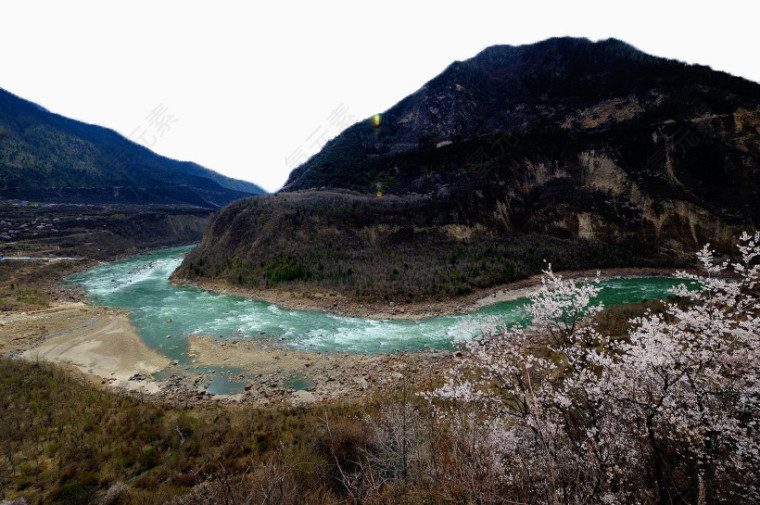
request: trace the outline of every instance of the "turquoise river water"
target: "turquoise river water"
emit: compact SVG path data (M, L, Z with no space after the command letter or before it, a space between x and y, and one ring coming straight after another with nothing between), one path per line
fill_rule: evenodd
M495 304L470 314L431 318L418 321L378 320L337 316L321 312L285 310L268 303L239 297L212 293L190 287L169 285L169 277L192 247L180 247L141 255L97 267L73 277L71 281L82 284L95 304L122 307L130 310L131 320L146 344L171 358L187 364L187 336L192 335L207 335L219 339L256 339L271 345L307 351L342 351L352 353L372 353L451 348L454 338L466 332L472 317L496 316L505 323L526 322L525 299ZM598 298L607 306L665 297L677 281L669 278L636 278L603 281L603 289Z

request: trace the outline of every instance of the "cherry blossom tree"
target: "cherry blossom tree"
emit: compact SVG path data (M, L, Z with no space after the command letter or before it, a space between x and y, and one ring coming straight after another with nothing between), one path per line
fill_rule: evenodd
M620 359L613 368L617 378L616 398L629 408L627 414L637 421L638 433L647 443L660 503L670 503L673 484L668 476L678 472L697 480L697 503L759 503L757 474L760 470L760 373L760 305L756 297L760 268L760 233L752 236L745 233L739 240L739 261L717 264L708 244L697 254L706 275L678 272L677 276L687 281L673 291L680 301L668 303L663 315L649 314L631 321L630 341L619 345ZM669 452L671 469L663 467Z
M592 321L604 307L593 302L600 289L597 283L579 283L556 276L549 267L544 273L541 287L525 308L533 318L530 328L506 327L493 320L478 322L478 335L465 341L462 357L441 388L427 395L448 417L475 412L489 432L486 450L501 462L503 484L516 491L515 500L525 499L547 503L758 503L760 463L760 350L760 304L756 298L760 268L760 234L741 236L738 261L717 264L708 245L698 255L706 274L676 273L685 282L672 291L677 300L666 302L662 314L648 313L631 321L628 335L623 340L600 334Z
M479 335L464 342L465 354L442 386L430 395L432 399L453 401L452 410L466 409L479 404L483 425L491 427L492 433L488 439L502 444L489 447L491 453L500 455L503 463L510 471L505 473L506 482L525 489L532 498L540 496L546 503L591 503L595 500L610 502L610 489L620 489L624 478L622 460L630 457L630 452L615 436L618 421L607 400L611 386L608 372L613 363L608 339L600 334L591 322L593 317L603 309L602 304L591 304L601 288L597 283L577 283L553 274L550 264L543 277L541 286L525 308L532 317L532 326L526 329L501 327L497 321L480 322Z

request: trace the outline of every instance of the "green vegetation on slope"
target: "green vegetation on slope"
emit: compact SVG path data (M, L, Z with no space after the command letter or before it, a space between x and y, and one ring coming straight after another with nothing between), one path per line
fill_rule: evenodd
M209 224L203 244L188 255L174 277L189 280L217 279L238 287L263 289L283 286L336 291L358 300L403 302L442 299L521 279L540 272L548 259L558 269L570 270L641 265L666 265L669 258L646 259L635 243L615 245L575 238L564 239L538 234L507 236L493 231L498 225L496 218L487 219L492 228L472 223L461 211L462 207L453 201L434 201L428 198L368 197L355 194L322 191L291 193L241 200L218 212Z

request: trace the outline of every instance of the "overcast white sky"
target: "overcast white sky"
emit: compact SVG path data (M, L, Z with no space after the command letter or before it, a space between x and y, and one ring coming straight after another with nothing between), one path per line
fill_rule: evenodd
M272 192L283 185L293 164L316 151L330 137L337 135L347 119L361 120L386 109L416 90L455 60L467 59L491 44L526 44L554 36L584 36L594 40L617 37L649 53L705 65L760 82L760 37L752 1L689 2L645 1L522 1L518 2L469 0L428 2L408 0L321 2L143 1L23 1L4 1L0 10L0 87L65 116L109 127L169 157L194 161L224 174L257 183Z

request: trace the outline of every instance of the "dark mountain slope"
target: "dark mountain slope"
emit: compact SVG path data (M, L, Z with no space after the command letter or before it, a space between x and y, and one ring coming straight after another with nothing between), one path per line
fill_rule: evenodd
M160 156L108 129L72 120L50 112L37 105L0 90L0 197L55 202L90 203L138 203L187 204L205 207L217 207L244 196L263 193L262 189L253 184L229 178L193 163L177 161Z
M554 38L531 46L494 46L470 60L455 63L421 89L384 113L379 128L367 121L353 125L291 174L284 191L328 186L367 192L381 184L386 192L431 192L448 185L459 186L463 179L486 187L510 159L524 165L532 158L544 158L564 164L583 165L580 154L591 151L604 155L657 196L702 197L698 203L719 210L727 200L736 205L732 192L739 176L745 189L742 204L750 207L759 205L757 180L750 180L743 167L758 160L757 125L760 85L700 66L651 57L617 40L598 41ZM449 152L434 153L436 145L442 147L458 142L456 160L450 159ZM746 209L755 221L759 215L756 209Z
M409 291L410 284L435 279L413 294L418 297L465 292L523 277L541 268L543 258L562 268L649 265L682 265L702 243L730 251L740 230L755 228L760 218L760 85L700 66L649 56L620 41L561 38L521 47L494 46L466 61L453 63L440 75L381 115L379 126L372 119L352 125L291 174L281 196L241 202L222 211L208 229L203 246L190 256L177 275L193 279L221 278L233 283L256 286L298 282L376 298ZM365 219L337 219L361 197L327 188L374 195L379 189L382 197L361 196ZM405 210L388 211L389 195ZM414 275L401 276L405 264Z

